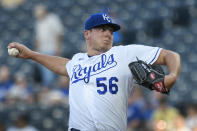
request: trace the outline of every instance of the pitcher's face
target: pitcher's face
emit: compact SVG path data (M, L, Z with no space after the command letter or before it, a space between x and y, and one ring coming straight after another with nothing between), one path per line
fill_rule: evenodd
M92 47L92 49L93 49L103 53L107 51L112 47L113 43L113 28L107 25L103 25L96 27L90 30L89 31L89 38L88 36L89 42L91 44L87 45Z

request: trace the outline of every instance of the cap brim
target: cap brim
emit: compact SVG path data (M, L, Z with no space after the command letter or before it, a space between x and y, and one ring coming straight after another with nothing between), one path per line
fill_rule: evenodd
M114 32L118 31L118 29L119 31L121 27L120 26L120 25L112 23L108 24L105 24L111 26L112 27Z
M121 26L120 28L120 25L112 23L107 23L105 24L101 24L94 27L93 28L104 25L107 25L113 28L113 32L115 32L119 30L120 30Z

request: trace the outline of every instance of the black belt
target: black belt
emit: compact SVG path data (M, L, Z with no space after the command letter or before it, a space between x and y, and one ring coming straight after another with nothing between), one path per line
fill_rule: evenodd
M73 128L71 128L71 131L80 131L80 130Z

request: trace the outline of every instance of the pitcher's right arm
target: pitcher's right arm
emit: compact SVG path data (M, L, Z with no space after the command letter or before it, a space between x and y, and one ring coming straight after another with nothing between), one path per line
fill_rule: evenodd
M8 48L17 48L19 50L19 54L15 57L20 58L27 59L31 59L39 63L50 70L60 75L67 76L68 78L68 74L65 65L66 67L66 65L69 60L69 59L57 56L51 56L39 53L31 50L24 45L16 42L13 42L8 45Z

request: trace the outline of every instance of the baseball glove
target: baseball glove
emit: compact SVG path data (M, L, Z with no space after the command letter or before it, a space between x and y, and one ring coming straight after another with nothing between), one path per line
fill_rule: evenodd
M138 60L129 64L129 67L133 76L137 83L138 84L143 86L151 90L155 90L159 92L164 94L168 94L169 92L169 90L165 87L164 82L165 73L164 72L161 66L156 64L154 65L147 64L147 63L141 60Z

